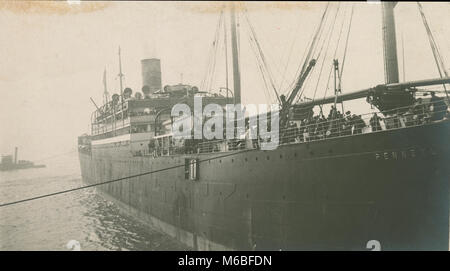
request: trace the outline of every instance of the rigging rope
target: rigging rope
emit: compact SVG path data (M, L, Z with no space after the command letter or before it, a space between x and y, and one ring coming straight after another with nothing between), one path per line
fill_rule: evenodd
M227 29L225 19L224 20L224 41L225 59L225 81L226 95L228 98L229 84L228 65L228 49L227 34Z
M342 78L344 68L346 57L349 40L350 33L351 29L353 16L354 11L354 7L355 5L353 2L352 6L350 18L346 40L344 51L343 59L342 61L340 73L340 78Z
M296 78L294 80L294 84L296 84L298 79L305 71L310 62L313 51L315 51L316 47L317 39L321 37L324 23L327 17L329 5L330 5L330 2L327 2L327 4L322 15L321 20L314 36L311 43L305 60L302 65L300 70L297 74ZM287 97L289 97L294 89L292 88Z
M292 90L296 84L298 79L300 76L301 65L298 65L297 69L294 75L294 78L284 91L284 92L286 95L286 97L289 97L289 94ZM307 55L311 47L313 42L313 38L317 32L318 31L311 33L303 53L302 56L302 57L299 63L305 63ZM308 81L307 79L305 82L305 84L307 80ZM310 77L306 78L309 79L309 78Z
M326 58L328 54L328 50L331 40L332 35L340 9L340 5L339 4L333 21L333 23L331 27L330 27L328 39L327 44L325 51L325 55L324 55L319 73L317 81L313 95L313 98L312 98L314 101L318 88L318 86L320 82L321 76ZM322 44L322 48L321 48L317 57L318 60L323 49L323 45L325 44ZM340 40L341 33L339 33L339 38ZM341 29L342 31L342 26ZM338 42L339 44L339 39Z
M216 41L213 41L212 47L210 47L208 55L208 62L207 62L205 74L200 84L200 89L205 90L206 86L206 84L205 86L207 80L210 69L212 59L212 55L214 50L214 42Z
M316 84L314 94L314 98L316 92L318 88L318 84L319 84L322 72L328 52L328 50L333 32L333 31L340 8L340 4L339 2L337 8L332 25L329 27L328 31L324 37L321 44L320 48L315 59L319 61L320 60L320 56L322 52L325 45L326 43L327 45L325 51L325 55L322 60L321 63L321 68L320 68ZM300 93L297 98L296 102L298 102L304 94L304 93L307 88L303 87L302 91ZM312 75L307 78L308 84L310 80L311 82Z
M270 102L272 100L272 96L270 94L269 86L265 75L264 70L261 63L261 60L256 48L255 47L254 43L252 43L253 39L250 34L251 33L248 33L249 43L252 50L255 56L256 60L256 64L260 71L263 81L265 87L264 89L264 93L266 100L266 101Z
M207 86L207 91L210 91L211 88L215 77L215 73L217 58L217 54L220 42L220 39L221 35L220 35L222 23L223 21L223 12L221 15L221 20L219 21L219 25L217 31L217 39L215 43L215 47L213 61L211 72L210 80Z
M210 83L211 83L215 67L216 57L220 34L219 33L220 31L223 18L223 11L222 11L217 24L213 42L210 51L208 58L207 68L205 76L202 81L200 86L202 90L204 90L209 91Z
M346 42L344 50L344 54L340 72L338 76L340 77L338 78L342 78L342 73L345 62L347 49L348 47L349 36L351 27L352 18L353 18L354 5L353 3L350 18L350 22L349 22L347 35ZM330 81L332 72L334 67L332 64L329 73L325 90L323 97L324 98L325 98L328 92L329 86ZM335 58L337 50L336 52L335 50L335 54L334 58Z
M265 69L268 75L269 81L279 103L281 103L281 101L278 92L274 83L272 74L267 64L267 62L264 54L262 50L255 31L253 26L250 21L247 14L247 10L245 8L244 13L244 15L247 23L251 31L254 40L257 46L258 51L262 61L264 69Z
M278 86L278 88L283 94L282 88L285 77L291 58L291 57L295 42L297 41L298 36L298 32L300 28L301 22L301 20L299 20L294 35L295 38L291 44L288 54L288 56L286 64L284 68L280 82ZM306 54L307 47L305 47L303 54L304 57ZM282 55L283 57L284 55L284 51ZM284 57L281 58L284 59ZM300 16L299 18L301 18Z
M327 5L321 19L318 30L315 35L311 44L311 46L307 56L304 62L300 71L300 74L303 74L307 67L311 58L316 52L317 48L316 46L322 37L323 31L324 31L324 27L323 27L328 18L327 16L328 16L329 3L327 3Z
M433 36L433 35L429 26L421 4L417 1L419 11L421 15L423 23L427 33L429 41L433 54L439 74L442 79L443 77L443 72L446 77L448 77L447 70L446 72L445 66L438 48ZM445 84L443 84L444 89L448 100L450 101L447 89Z
M308 44L306 45L304 50L302 56L300 63L303 63L306 56L306 54L312 40L313 33L311 33ZM285 68L281 82L279 88L281 90L284 80L286 72L287 69L290 61L290 57L292 52L292 50L294 43L293 43L291 48L291 52L289 54L289 58ZM292 81L285 89L280 92L282 92L288 94L289 89L292 89L294 86L295 81ZM298 69L296 72L296 76L298 71Z

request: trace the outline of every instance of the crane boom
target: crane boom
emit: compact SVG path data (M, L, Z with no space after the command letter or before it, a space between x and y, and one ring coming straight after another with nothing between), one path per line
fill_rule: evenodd
M307 68L303 74L299 76L299 78L295 87L291 93L287 101L287 105L289 106L292 105L293 102L299 91L303 85L305 81L311 70L316 63L316 61L317 60L313 59L309 62L309 64Z

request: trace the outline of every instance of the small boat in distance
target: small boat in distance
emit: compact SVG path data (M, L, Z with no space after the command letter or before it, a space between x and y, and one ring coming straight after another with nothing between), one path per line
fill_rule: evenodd
M5 171L22 169L33 168L42 168L46 166L42 164L36 166L33 162L25 160L17 160L18 154L18 149L19 148L15 147L15 152L14 161L12 155L2 155L1 160L0 167L0 171Z

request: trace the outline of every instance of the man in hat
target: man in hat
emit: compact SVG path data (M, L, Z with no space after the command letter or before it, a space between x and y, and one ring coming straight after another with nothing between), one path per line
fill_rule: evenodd
M349 111L348 110L345 114L343 128L343 135L350 135L352 134L352 130L353 122L351 116L351 112Z
M380 122L380 118L377 114L376 111L371 118L369 122L373 132L382 130Z
M353 114L352 121L353 119L354 127L353 134L360 134L362 133L362 129L366 126L365 122L362 119L360 115L357 115Z

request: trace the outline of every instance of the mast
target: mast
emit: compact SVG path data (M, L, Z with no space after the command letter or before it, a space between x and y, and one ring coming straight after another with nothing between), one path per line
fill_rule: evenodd
M234 104L240 104L241 102L241 87L240 76L239 63L238 54L237 35L235 12L234 4L232 4L231 7L231 12L230 16L231 22L231 34L232 50L233 70L234 92Z
M103 92L104 98L104 104L108 104L108 98L109 94L107 88L106 73L106 68L105 68L103 76L104 94Z
M229 89L228 80L228 51L227 46L228 48L227 35L227 29L225 21L225 17L224 19L224 40L225 58L225 69L226 89L226 93L227 103L228 101L228 93Z
M122 73L121 58L121 49L119 45L118 56L119 54L119 74L118 74L120 81L120 92L121 98L123 101L123 86L122 77L125 75Z
M118 50L119 58L119 73L118 75L120 79L120 88L121 106L121 113L122 125L124 125L125 124L123 108L123 101L124 103L123 94L123 86L122 77L124 76L122 72L121 59L121 50L119 45L119 52ZM115 119L115 114L114 117L114 124L116 120Z
M382 1L382 22L383 44L384 59L385 75L385 84L399 83L399 78L398 65L397 54L396 35L395 28L394 9L397 3L398 2L386 2Z
M404 46L403 31L401 34L401 39L402 55L402 81L404 82L406 81L405 77L406 78L405 59L404 48Z

